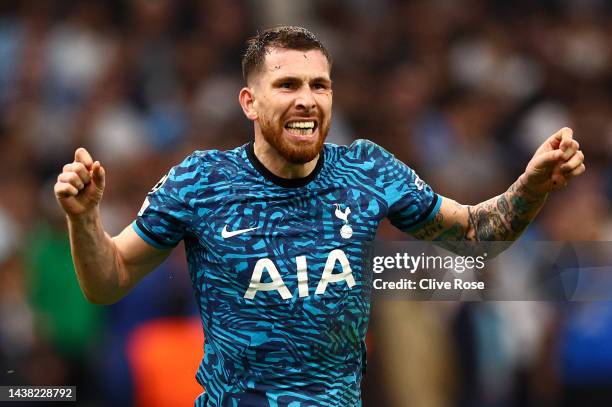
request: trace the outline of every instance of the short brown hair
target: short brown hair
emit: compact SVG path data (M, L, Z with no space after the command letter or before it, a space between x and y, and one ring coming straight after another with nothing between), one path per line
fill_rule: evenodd
M280 26L265 30L251 38L246 42L247 48L242 58L242 71L245 82L247 82L250 75L256 71L260 71L263 67L266 54L270 48L276 47L286 49L305 51L314 49L322 52L326 58L331 70L332 61L329 52L313 33L304 28L296 26Z

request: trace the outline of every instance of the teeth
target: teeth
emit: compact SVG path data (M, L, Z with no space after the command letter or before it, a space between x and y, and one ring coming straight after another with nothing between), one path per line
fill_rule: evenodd
M298 121L296 122L292 122L287 124L286 127L288 128L309 129L313 129L315 125L314 121Z
M288 128L288 131L293 134L300 135L308 135L312 134L314 129L312 128Z

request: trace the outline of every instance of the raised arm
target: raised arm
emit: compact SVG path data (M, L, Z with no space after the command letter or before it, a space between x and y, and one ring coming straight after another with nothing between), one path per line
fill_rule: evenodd
M98 161L94 161L86 149L80 148L76 150L74 162L64 166L63 171L58 177L54 190L57 200L67 217L73 261L80 286L87 299L91 302L99 304L109 304L119 300L144 276L160 264L169 254L171 250L159 250L146 243L129 225L117 236L112 238L104 231L101 220L99 206L105 186L105 170Z
M580 150L578 142L574 140L572 130L568 128L563 128L554 134L540 146L528 164L524 173L510 187L507 191L500 195L474 206L463 205L444 197L438 214L421 228L413 233L414 237L422 240L445 241L512 241L518 238L535 217L545 202L549 192L565 187L570 180L585 171L584 156Z

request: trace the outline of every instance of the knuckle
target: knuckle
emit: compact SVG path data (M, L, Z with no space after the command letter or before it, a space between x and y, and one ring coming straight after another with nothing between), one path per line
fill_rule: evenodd
M78 185L78 184L82 183L81 179L77 173L76 173L73 172L69 174L69 182L74 185Z

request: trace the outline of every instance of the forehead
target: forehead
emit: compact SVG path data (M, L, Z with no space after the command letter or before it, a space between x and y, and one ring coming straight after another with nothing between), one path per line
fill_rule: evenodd
M305 51L276 48L271 48L266 54L263 68L262 77L273 80L275 78L287 76L306 78L324 77L329 79L330 69L326 56L320 51L315 49Z

